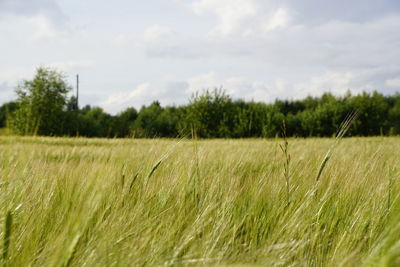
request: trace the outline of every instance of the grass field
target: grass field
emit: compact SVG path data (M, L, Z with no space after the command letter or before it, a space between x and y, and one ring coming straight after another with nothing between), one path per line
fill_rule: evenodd
M0 218L1 228L0 243L2 264L8 266L158 266L162 265L253 266L400 266L400 164L400 138L350 138L342 140L325 166L317 183L317 174L325 155L333 143L334 139L288 139L287 156L280 150L284 140L210 140L206 141L176 140L121 140L0 137Z

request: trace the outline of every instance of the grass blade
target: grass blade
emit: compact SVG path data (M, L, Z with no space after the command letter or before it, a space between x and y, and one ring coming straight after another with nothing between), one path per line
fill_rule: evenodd
M5 218L4 229L3 249L2 256L3 261L7 260L9 252L10 242L11 235L12 231L12 220L13 220L11 211L8 211Z
M334 142L326 154L322 162L321 163L316 176L316 181L318 182L319 181L323 171L325 169L326 165L331 157L336 147L347 132L351 126L358 117L359 116L359 112L358 111L354 111L349 114L342 123L338 133L337 134Z
M64 264L61 266L66 267L67 267L71 265L72 261L77 249L76 248L78 244L81 237L81 234L77 234L72 241L70 245L67 250L67 255Z

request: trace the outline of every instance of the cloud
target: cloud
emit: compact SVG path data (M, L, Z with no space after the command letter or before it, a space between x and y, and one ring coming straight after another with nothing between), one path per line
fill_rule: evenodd
M330 92L336 95L344 95L349 89L354 93L359 93L363 91L370 92L377 90L385 94L392 94L400 89L400 78L397 76L400 72L400 68L391 68L379 67L381 68L365 69L353 72L351 71L342 72L328 71L319 75L314 75L307 79L305 78L295 81L288 81L284 79L276 79L270 82L253 80L245 77L240 77L236 76L223 78L219 77L215 72L212 72L194 77L188 80L188 88L187 92L195 92L202 89L225 88L228 93L235 98L243 98L247 100L252 100L270 102L276 99L301 99L310 96L320 96L325 92Z
M23 79L26 79L32 76L34 71L34 68L28 67L8 67L6 68L0 69L0 83L15 84L19 81Z
M162 105L181 104L186 104L194 93L201 92L205 90L223 89L231 96L235 99L244 99L248 101L258 101L270 103L278 99L302 99L308 96L313 96L317 97L327 92L340 96L345 94L349 89L356 94L363 91L370 92L377 90L385 94L392 94L400 89L400 68L395 67L391 68L380 67L353 71L327 71L321 74L315 74L308 77L303 77L297 80L289 80L278 78L271 81L256 80L243 76L227 76L213 71L193 76L185 80L163 80L159 84L149 83L144 83L139 85L133 90L129 92L118 92L108 97L105 101L101 102L101 106L106 110L114 114L128 107L134 106L135 108L139 108L143 105L147 105L156 100L160 101Z
M163 57L176 57L173 55L182 55L185 51L178 51L182 48L182 44L188 45L189 40L179 35L176 31L169 27L156 24L147 28L144 32L142 38L142 47L148 57L156 58ZM130 43L134 43L131 39ZM190 49L186 51L192 51ZM189 55L185 55L186 58Z
M209 72L209 73L198 75L193 77L188 80L188 87L186 91L188 95L206 90L223 89L231 96L236 99L240 99L269 102L273 101L281 96L286 86L285 81L278 79L270 83L262 81L255 81L244 77L238 76L222 77L214 72Z
M117 92L109 96L105 101L101 102L100 106L104 108L105 110L114 114L128 107L134 107L138 109L143 105L147 105L156 100L160 101L160 103L164 105L181 104L187 103L192 94L203 89L211 89L219 86L219 82L223 82L213 73L208 73L193 77L185 81L186 80L163 80L160 84L148 83L148 82L140 84L131 91L123 92Z
M28 16L44 15L51 18L53 20L61 20L65 18L59 6L55 0L0 0L0 18L9 15L23 16L30 17Z
M214 30L213 28L212 34L225 36L230 35L239 31L243 23L248 19L254 17L257 13L257 7L253 1L243 0L221 0L217 1L211 0L201 0L199 1L195 1L192 5L194 12L201 15L207 12L211 12L219 18L219 24Z
M278 8L272 15L270 18L265 18L266 22L264 24L264 28L267 32L272 31L276 29L283 28L289 25L290 20L291 20L289 12L286 9L282 8Z
M396 0L371 0L367 3L363 0L355 0L351 1L343 0L330 1L312 0L240 0L236 1L220 0L196 0L191 2L191 8L198 14L202 15L208 12L215 14L220 19L221 25L225 22L243 22L250 14L252 18L270 17L273 13L282 8L290 13L290 19L296 24L313 26L332 21L343 21L348 22L363 23L400 13L400 2Z
M400 35L396 34L400 29L400 16L387 18L381 20L363 24L344 22L331 22L321 25L308 27L301 25L295 25L282 32L272 33L265 38L261 36L251 41L238 39L226 52L232 54L237 54L268 62L275 65L282 65L294 67L301 67L305 65L312 65L328 67L360 67L396 64L400 58L400 52L396 49L398 41L400 43Z
M14 90L21 81L26 80L32 79L36 69L36 67L24 67L12 67L0 68L0 103L11 100L11 99L15 99ZM90 60L69 60L71 61L57 62L53 62L42 66L54 68L58 71L65 73L77 73L88 68L91 68L94 64L94 62ZM92 96L91 99L95 100Z
M13 89L11 88L7 82L1 82L0 80L0 103L5 103L3 102L11 101L14 97Z
M41 15L37 15L39 16L30 17L28 20L31 24L35 26L36 30L34 32L33 36L32 36L34 40L53 38L60 34L60 32L56 27L50 20L48 17Z
M66 72L77 71L93 67L95 64L95 62L91 60L68 60L70 61L57 62L48 64L49 67L55 68L59 70L59 71Z
M332 93L336 95L341 95L345 94L347 90L351 88L353 93L358 93L363 90L359 86L355 81L356 77L354 73L348 72L342 72L344 73L336 72L328 72L322 75L312 77L309 81L305 82L301 82L297 84L293 85L294 88L292 97L297 99L306 97L307 96L318 96L324 92L328 92ZM357 85L355 88L354 85Z
M237 35L245 37L254 35L263 34L288 26L290 22L291 18L290 12L286 7L277 5L269 5L268 0L267 2L256 0L199 0L192 3L191 6L194 12L198 15L203 15L209 13L213 14L218 18L219 22L217 26L210 31L210 35L217 37L224 37Z
M218 18L218 23L209 29L210 36L197 35L193 37L186 35L167 42L162 41L147 48L147 54L152 57L182 59L236 58L241 57L271 66L295 69L300 68L326 68L339 70L368 67L375 67L381 65L397 65L400 59L400 51L397 46L400 41L400 14L396 12L400 6L393 1L385 1L385 11L380 12L381 16L371 16L367 21L363 22L341 19L335 8L355 10L365 8L348 3L345 8L340 5L313 0L306 0L303 7L303 2L296 1L254 0L195 0L189 5L196 15L204 16L211 13ZM315 23L309 23L307 17L302 17L303 9L318 15L313 5L317 5L323 10L325 19ZM378 10L378 1L373 0L371 4Z
M9 67L0 69L0 82L11 84L17 84L19 81L32 78L38 65L37 67ZM68 72L81 70L92 67L94 64L94 62L90 60L71 60L69 61L55 62L42 65L42 66L47 67L54 68L59 71L64 72Z
M275 99L279 93L279 80L272 87L262 82L253 82L243 77L220 77L215 72L211 72L194 76L186 80L176 81L164 80L159 85L148 83L143 83L139 85L131 91L125 92L118 92L111 95L99 105L110 113L115 114L129 107L134 107L138 109L143 105L148 105L157 99L162 105L175 105L186 104L194 93L206 90L212 90L216 88L221 88L227 91L233 98L243 98L247 100L267 101L271 101Z
M386 80L386 84L387 86L396 87L399 91L400 89L400 77L395 78Z
M107 111L112 113L116 113L128 107L135 106L136 108L144 103L139 102L146 102L146 93L151 85L148 83L144 83L137 86L133 91L129 92L121 92L115 93L111 95L104 101L100 105Z
M50 18L42 14L36 14L38 15L26 16L21 16L11 15L7 16L0 20L0 30L3 34L7 34L8 38L3 41L10 43L17 40L19 41L30 42L34 41L54 39L59 36L65 32L64 25L54 23Z
M320 74L312 74L308 77L302 76L298 79L275 78L269 81L255 79L244 76L229 76L225 75L221 72L212 71L193 76L183 80L174 80L174 78L164 78L156 83L152 83L148 82L140 84L130 91L122 91L114 93L100 103L100 106L110 113L115 114L129 107L134 107L138 109L143 105L148 105L157 99L163 105L177 105L186 104L194 93L206 90L210 90L222 88L231 96L235 99L244 99L248 101L258 101L270 103L278 99L300 99L310 96L321 96L326 91L339 96L345 94L349 88L355 94L363 91L370 92L377 90L385 94L392 94L399 90L400 84L400 67L387 67L383 66L375 68L365 68L361 70L353 71L326 71Z
M181 38L174 39L169 42L156 42L145 48L148 56L158 58L183 59L189 61L200 59L204 62L235 62L240 65L239 60L250 62L254 65L262 65L265 71L271 69L280 70L291 75L288 71L294 73L302 72L309 76L321 71L342 72L350 72L355 73L364 69L381 67L389 69L400 65L400 51L398 47L400 40L400 16L390 16L364 23L337 21L331 21L318 25L300 25L290 24L278 30L273 30L267 33L263 30L264 34L257 34L245 36L239 34L227 36L223 38L206 38L202 37L190 38ZM279 28L285 16L285 12L280 8L276 9L277 17L272 16L269 24L263 24L264 28Z
M33 40L47 39L56 37L66 31L68 20L55 0L0 0L0 23L20 33L29 33L30 39Z
M292 7L296 12L296 20L300 23L308 25L316 25L330 21L343 21L360 23L364 23L373 20L379 19L388 15L398 14L400 10L400 3L396 0L370 0L366 2L363 0L354 0L350 1L344 0L327 1L313 0L304 0L300 1L296 0L279 0L282 2Z
M153 25L145 30L144 35L143 37L145 41L157 41L169 38L174 35L174 31L170 28L165 26L155 25Z
M121 33L120 33L116 35L112 38L112 43L117 46L119 47L123 47L127 45L130 45L133 41L133 37L127 34Z
M160 86L155 85L157 84L145 83L140 84L131 91L127 92L118 92L111 95L105 100L99 104L108 112L115 114L129 107L134 107L139 110L141 106L150 104L157 99L161 104L165 105L178 104L182 104L187 98L185 91L187 84L184 82L175 81L173 82L167 82Z
M276 98L299 98L310 94L317 95L328 89L337 94L349 88L353 90L378 90L388 93L399 90L400 64L400 34L400 2L396 0L347 1L293 0L176 0L134 3L127 1L123 3L124 10L118 5L99 4L93 7L88 3L60 0L0 0L0 32L3 37L0 48L4 51L0 71L0 84L6 81L9 88L13 88L17 81L31 77L39 63L47 63L71 74L80 73L85 80L83 87L88 95L87 102L93 104L106 103L107 109L117 111L131 104L138 108L158 98L163 104L185 103L193 91L223 86L236 98L272 101ZM70 24L61 5L71 12L74 25L83 30L67 35Z
M354 71L341 72L329 71L321 75L313 76L308 82L302 82L292 85L295 89L295 94L296 98L302 98L308 95L317 96L324 92L330 92L337 95L344 95L348 89L349 90L354 93L359 93L363 91L370 92L375 91L375 90L385 94L393 94L400 88L400 84L395 83L400 81L395 78L400 72L400 68L390 68L380 67L378 68L366 69Z

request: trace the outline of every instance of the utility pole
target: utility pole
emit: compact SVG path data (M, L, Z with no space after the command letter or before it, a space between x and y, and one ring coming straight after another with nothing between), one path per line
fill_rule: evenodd
M79 110L79 74L77 74L76 77L76 109Z

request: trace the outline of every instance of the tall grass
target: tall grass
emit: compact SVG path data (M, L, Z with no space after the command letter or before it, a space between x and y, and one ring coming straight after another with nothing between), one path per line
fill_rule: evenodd
M181 140L120 140L0 137L0 215L3 261L9 266L187 266L195 265L218 266L240 265L259 266L398 266L400 262L400 232L399 170L400 138L342 138L341 143L329 157L329 164L325 164L318 186L318 198L312 196L321 162L332 143L332 139L290 139L289 206L287 184L282 165L288 157L279 150L283 140Z
M355 110L355 112L350 113L345 119L341 125L335 139L335 141L327 152L324 158L321 163L320 167L318 168L318 172L316 177L316 181L318 182L326 165L331 157L336 147L340 142L347 132L353 123L357 118L359 116L359 112Z
M7 262L8 257L8 253L10 245L11 230L12 224L12 215L11 211L8 211L6 214L4 221L3 238L3 247L2 258L3 262Z
M284 175L286 186L287 201L287 205L290 205L290 193L291 189L290 182L290 169L291 157L289 153L289 143L287 139L286 130L286 125L284 121L283 120L282 128L283 142L284 143L279 145L283 154L285 158L283 166Z

